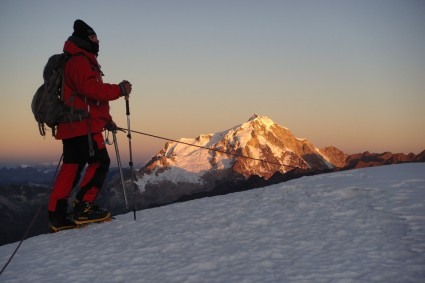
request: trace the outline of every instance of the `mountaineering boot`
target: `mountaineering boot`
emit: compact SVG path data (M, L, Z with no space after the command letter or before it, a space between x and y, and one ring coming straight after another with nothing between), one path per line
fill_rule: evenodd
M111 215L109 211L103 209L96 205L93 205L86 201L75 201L74 204L74 222L77 224L84 224L98 222L102 222L111 218Z
M49 223L51 232L58 232L63 230L72 229L77 227L76 223L69 217L64 217L66 218L55 218Z
M49 225L51 232L58 232L63 230L72 229L76 227L77 226L74 222L68 215L67 211L68 203L67 199L61 199L57 201L57 202L55 211L49 211Z

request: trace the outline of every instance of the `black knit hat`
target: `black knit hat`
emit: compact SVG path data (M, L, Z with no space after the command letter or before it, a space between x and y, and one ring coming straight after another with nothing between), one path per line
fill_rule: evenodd
M87 51L96 55L98 54L99 50L99 43L93 41L89 39L89 36L94 35L96 35L96 32L88 25L83 21L78 19L74 22L75 23L73 27L74 31L72 35L69 39L73 42L79 47Z
M79 37L85 40L89 38L87 37L91 35L96 35L96 32L88 25L83 21L78 19L74 22L74 23L73 27L74 31L72 35L75 36Z

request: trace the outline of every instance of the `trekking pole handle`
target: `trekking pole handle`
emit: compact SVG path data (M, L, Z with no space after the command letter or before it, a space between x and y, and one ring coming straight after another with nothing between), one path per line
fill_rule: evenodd
M130 115L129 99L129 96L126 96L125 100L126 102L126 114L127 116Z

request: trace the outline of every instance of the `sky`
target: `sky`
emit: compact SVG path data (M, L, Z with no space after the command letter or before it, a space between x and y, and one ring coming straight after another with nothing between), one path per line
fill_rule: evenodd
M280 282L400 282L423 283L425 278L425 205L423 201L425 194L424 163L415 163L367 168L306 177L254 190L206 198L139 211L135 222L132 212L117 216L112 221L57 233L40 235L25 240L1 276L3 282L169 282L247 282L275 283ZM0 246L0 268L4 267L18 245L14 243Z
M0 0L0 126L3 132L0 143L0 164L17 163L58 162L61 152L62 143L49 136L44 138L40 136L30 108L32 96L42 81L42 70L49 56L61 52L65 41L72 33L73 21L81 18L95 30L100 40L99 60L107 83L120 83L124 78L133 84L130 106L131 129L173 139L193 138L199 135L223 131L245 122L255 113L269 117L275 122L290 129L295 136L308 139L318 147L333 145L348 154L369 151L378 153L388 151L418 154L425 149L425 93L425 1L412 0L294 1L240 1L236 0L216 1L161 1L18 1ZM134 164L142 164L164 146L165 141L133 134L132 141ZM128 127L123 99L111 102L111 113L119 126ZM125 134L118 134L118 142L123 161L128 160L128 141ZM114 146L108 148L113 160Z

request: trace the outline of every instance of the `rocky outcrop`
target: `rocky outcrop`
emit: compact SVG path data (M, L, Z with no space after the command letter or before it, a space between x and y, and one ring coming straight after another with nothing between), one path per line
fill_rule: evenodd
M343 152L337 148L333 146L329 146L327 147L321 148L320 151L327 159L330 163L339 168L342 168L346 166L346 162L348 155Z
M343 168L347 169L362 168L366 167L379 166L385 165L402 163L411 162L416 162L416 155L412 153L408 154L398 153L394 154L390 152L378 153L371 153L367 151L363 153L353 154L348 156L346 160L346 164Z
M414 161L417 162L425 162L425 150L423 151L417 155L415 157Z

